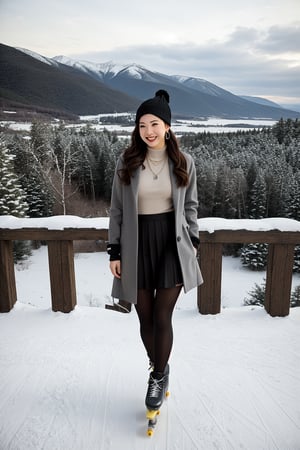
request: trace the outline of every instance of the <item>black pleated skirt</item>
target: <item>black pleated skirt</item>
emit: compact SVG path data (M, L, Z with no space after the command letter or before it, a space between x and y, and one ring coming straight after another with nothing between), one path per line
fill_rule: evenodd
M174 211L166 213L139 215L138 218L139 229L138 252L138 289L147 289L170 288L182 283L183 281L176 245L175 220Z

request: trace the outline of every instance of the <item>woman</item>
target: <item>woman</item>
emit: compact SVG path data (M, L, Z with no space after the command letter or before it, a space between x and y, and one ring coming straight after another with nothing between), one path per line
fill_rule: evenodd
M135 124L131 144L124 152L117 164L112 191L109 232L108 252L110 256L110 268L114 277L112 291L112 297L135 304L140 324L140 334L153 370L150 374L146 399L146 407L151 410L158 410L168 387L169 367L168 362L173 343L172 316L174 307L183 286L185 293L203 282L196 257L199 240L199 234L197 222L197 195L195 166L191 156L180 151L176 138L171 129L171 113L168 93L160 89L154 97L143 102L137 110Z

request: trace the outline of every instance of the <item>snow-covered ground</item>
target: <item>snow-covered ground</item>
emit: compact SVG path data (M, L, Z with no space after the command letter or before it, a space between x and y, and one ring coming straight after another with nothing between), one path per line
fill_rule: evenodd
M236 132L241 130L243 131L255 128L260 129L265 126L271 127L277 122L270 119L234 119L212 118L200 120L183 120L173 121L172 128L176 135L181 135L184 133L197 133L201 132L222 133ZM127 135L131 134L133 130L133 126L126 126L115 124L111 125L109 124L101 123L101 117L104 116L106 117L110 115L99 115L93 116L81 116L82 123L78 124L68 125L68 127L82 128L89 122L91 127L99 131L103 131L105 129L111 132L115 131L121 134ZM9 129L17 131L17 130L30 131L31 126L31 122L17 122L12 120L10 121L1 121L0 126L7 126ZM114 116L123 116L127 114L111 114ZM53 126L57 126L60 122L56 122Z
M241 306L244 298L256 282L260 284L265 273L252 273L241 266L238 259L227 257L223 259L222 313L218 315L199 315L196 305L196 290L180 297L174 315L174 347L171 357L170 396L163 406L153 438L147 438L144 399L148 375L147 369L148 363L140 340L136 313L122 314L104 309L104 304L110 302L111 276L108 269L108 259L105 253L77 254L75 260L78 306L69 314L51 312L50 293L46 246L34 252L28 262L16 266L18 302L10 313L0 314L0 450L225 450L300 450L300 308L293 308L286 318L271 318L262 308ZM300 285L300 275L294 275L293 284Z

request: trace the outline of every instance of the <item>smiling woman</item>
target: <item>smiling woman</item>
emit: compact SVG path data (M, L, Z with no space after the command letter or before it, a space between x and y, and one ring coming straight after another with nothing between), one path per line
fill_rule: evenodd
M164 91L158 91L154 100L146 102L139 107L136 116L136 121L139 125L139 131L141 139L145 142L148 147L154 150L162 149L164 147L166 138L170 139L170 134L169 134L171 115L168 109L160 108L160 103L162 103L164 98L169 103L169 95ZM160 116L158 117L150 112L153 111ZM155 104L151 106L152 102Z
M161 149L164 145L166 133L168 134L169 126L160 119L151 114L145 114L139 125L139 129L140 135L142 139L150 148L155 149Z
M185 293L203 282L196 256L199 242L197 216L197 195L195 166L191 156L181 152L175 136L171 130L171 115L168 92L159 89L154 97L143 102L137 110L131 145L126 149L117 164L113 185L110 216L108 252L110 256L110 268L114 278L112 292L113 297L135 304L140 324L140 334L153 370L150 375L145 403L149 411L158 411L168 388L169 374L169 358L173 343L172 314L183 286Z

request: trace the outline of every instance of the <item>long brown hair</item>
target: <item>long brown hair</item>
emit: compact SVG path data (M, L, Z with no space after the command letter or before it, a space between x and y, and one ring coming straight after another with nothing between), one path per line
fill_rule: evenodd
M138 167L142 166L144 167L143 163L145 159L147 151L147 144L141 139L138 125L136 125L132 133L131 141L131 145L124 150L123 157L124 167L118 171L119 178L125 185L129 185L131 181L131 178ZM187 171L187 165L186 160L182 152L180 151L177 139L173 132L169 128L170 139L166 139L166 148L168 156L172 161L174 165L174 175L175 175L178 187L187 186L189 179Z

